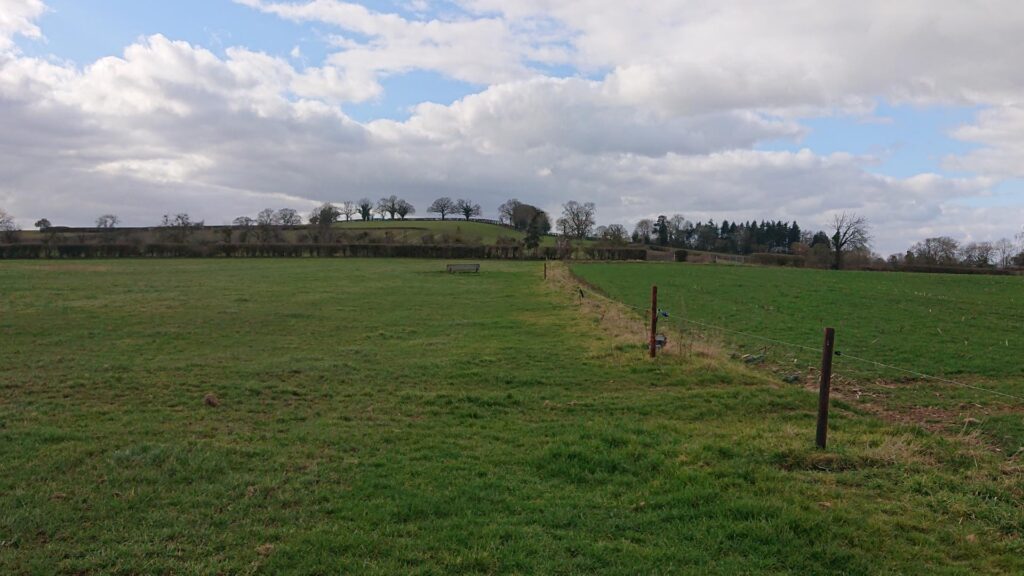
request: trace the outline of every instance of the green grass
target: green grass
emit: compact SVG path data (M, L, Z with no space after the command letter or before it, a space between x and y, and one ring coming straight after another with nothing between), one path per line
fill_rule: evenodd
M442 242L440 235L447 234L453 239L457 238L466 243L489 245L494 245L501 237L522 240L526 234L509 228L489 223L451 218L445 221L417 220L380 220L364 221L356 220L339 222L335 227L340 231L355 233L366 231L372 235L374 241L383 241L387 240L398 243L421 244L425 234L435 234L434 242ZM222 237L219 232L209 229L197 232L192 238L193 241L221 242ZM281 231L281 239L286 242L305 242L306 229ZM145 242L161 242L160 235L151 230L147 231L124 229ZM19 233L22 242L37 243L43 239L43 234L34 230L26 230ZM541 246L556 246L556 238L553 236L542 236ZM88 240L99 241L97 232L87 232L80 234ZM79 234L64 234L66 240L77 241ZM594 242L584 240L576 244L588 245ZM250 236L249 242L256 241ZM236 231L235 240L239 239Z
M968 416L983 420L981 428L1012 454L1024 444L1024 429L999 423L1003 418L1019 423L1023 417L1024 401L917 377L904 371L864 362L860 359L940 377L1024 398L1024 277L826 271L763 267L708 265L617 265L579 264L572 268L582 279L632 306L650 305L650 285L658 285L661 306L672 314L669 324L688 333L696 330L724 341L743 353L764 356L783 374L819 364L823 326L836 327L836 375L856 381L845 388L869 392L858 400L922 413L926 419L943 416L928 411L944 411L945 419L962 424ZM727 332L684 323L683 318L732 330ZM808 347L804 349L735 333L736 331ZM873 386L876 378L907 384L898 386Z
M1020 470L1001 458L919 430L893 427L852 410L836 409L829 453L812 449L815 397L729 363L669 356L650 362L639 345L615 339L577 306L572 294L542 282L538 263L485 263L481 275L443 275L443 262L386 260L269 260L4 263L0 272L0 574L838 574L940 574L1019 573L1024 569ZM210 392L221 401L216 409L203 403Z
M436 235L447 234L453 237L460 237L487 245L494 245L500 237L519 239L524 239L524 233L508 228L488 223L452 219L444 221L386 220L341 222L336 226L344 231L369 230L376 232L391 232L394 236L394 241L400 243L420 243L423 236L428 233ZM551 236L543 236L541 246L555 246L556 238Z
M1021 378L1024 372L1024 277L826 271L765 267L702 265L624 265L578 264L572 268L583 279L629 304L650 307L650 285L658 284L661 307L678 315L672 322L684 318L820 349L823 328L830 325L837 330L837 348L851 355L937 375L972 375ZM735 336L740 341L751 344L761 341Z

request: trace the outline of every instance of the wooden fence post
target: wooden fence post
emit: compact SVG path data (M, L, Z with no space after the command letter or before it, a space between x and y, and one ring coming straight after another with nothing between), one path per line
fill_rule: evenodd
M650 339L649 344L650 358L655 358L657 354L657 332L658 310L657 304L658 292L657 286L652 286L651 324Z
M821 373L817 425L816 442L818 449L825 449L827 440L829 402L835 332L834 328L825 328L824 339L822 352Z

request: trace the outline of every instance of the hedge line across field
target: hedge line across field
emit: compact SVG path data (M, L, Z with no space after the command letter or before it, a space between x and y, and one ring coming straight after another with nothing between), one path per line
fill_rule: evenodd
M58 245L26 244L0 245L0 259L72 259L95 258L199 258L222 257L379 257L456 259L558 259L571 256L564 251L553 247L545 247L532 252L519 246L485 245L478 246L456 245L352 244L149 244L138 245L118 244L64 244ZM590 260L646 260L646 250L632 248L580 247L575 250L576 255Z

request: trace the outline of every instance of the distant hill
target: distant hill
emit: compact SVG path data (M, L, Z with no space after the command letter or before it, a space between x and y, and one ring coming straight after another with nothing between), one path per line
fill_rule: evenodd
M462 243L491 245L498 243L500 238L522 240L525 234L508 226L490 222L458 220L454 219L444 220L384 220L339 222L336 226L340 231L351 232L362 230L376 234L392 233L395 242L413 244L450 243L441 241L444 235L451 239L460 238ZM553 236L549 235L542 238L542 246L554 246L557 239Z

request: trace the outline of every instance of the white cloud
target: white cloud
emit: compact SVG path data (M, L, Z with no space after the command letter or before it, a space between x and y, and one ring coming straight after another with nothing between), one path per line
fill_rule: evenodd
M34 21L45 12L46 8L42 0L0 0L0 51L11 49L14 45L13 40L15 36L21 36L33 39L42 39L41 31Z
M610 0L462 0L468 10L501 15L511 22L550 17L564 24L575 64L586 69L613 69L623 91L641 102L651 101L683 110L704 109L710 106L753 107L845 106L851 99L885 97L896 101L970 103L988 103L1019 100L1024 72L1011 55L1019 51L1020 32L1024 27L1024 6L1015 0L990 0L982 3L926 0L868 0L852 3L841 0L764 2L760 0L669 0L633 3Z
M346 49L330 56L328 60L332 65L365 74L381 74L403 72L416 69L437 71L456 79L478 84L488 84L528 77L534 74L523 61L527 55L535 55L534 48L501 18L470 18L451 20L410 20L398 15L374 12L358 4L333 0L315 0L304 3L289 3L258 0L234 0L240 4L293 21L312 21L321 22L367 38L365 42L342 36L336 37L336 43Z
M588 155L618 152L657 156L671 152L694 154L733 148L747 148L762 140L798 137L803 131L796 123L774 119L749 111L738 111L688 116L667 115L626 104L606 92L604 84L580 79L539 79L498 85L447 106L435 104L423 104L417 107L411 119L401 124L380 122L374 125L380 132L400 138L422 138L436 142L460 142L484 153L506 153L547 148L566 149Z
M992 13L954 3L731 2L465 1L467 12L447 19L411 19L333 0L293 3L235 0L286 19L323 22L339 30L334 53L316 67L296 68L288 59L235 46L220 54L158 35L141 39L116 56L81 67L0 50L0 203L27 222L44 216L58 223L81 224L104 212L117 212L130 224L153 224L162 213L184 211L209 222L222 222L267 206L305 208L321 201L401 194L421 208L440 195L471 197L491 211L510 196L532 201L554 211L568 199L595 201L605 224L678 211L692 219L795 219L808 228L822 225L837 209L861 211L875 223L879 250L894 251L935 232L989 238L1018 230L1021 208L968 208L962 200L987 195L998 177L1022 175L1024 73L1012 59L1024 8L994 0ZM800 138L804 115L841 111L869 115L877 99L992 105L954 135L982 148L946 164L978 175L957 179L929 173L902 179L872 174L872 159L849 154L757 151L759 142ZM430 70L486 86L451 105L420 104L406 121L354 122L343 107L382 95L380 77L416 69ZM44 9L41 3L0 0L0 15L21 14L21 19L0 20L0 39L41 35L34 23ZM546 78L538 65L568 62L595 78Z
M959 128L952 133L955 137L982 147L964 156L947 158L946 164L952 168L1008 177L1024 178L1024 105L1006 105L985 110L979 113L976 123Z

